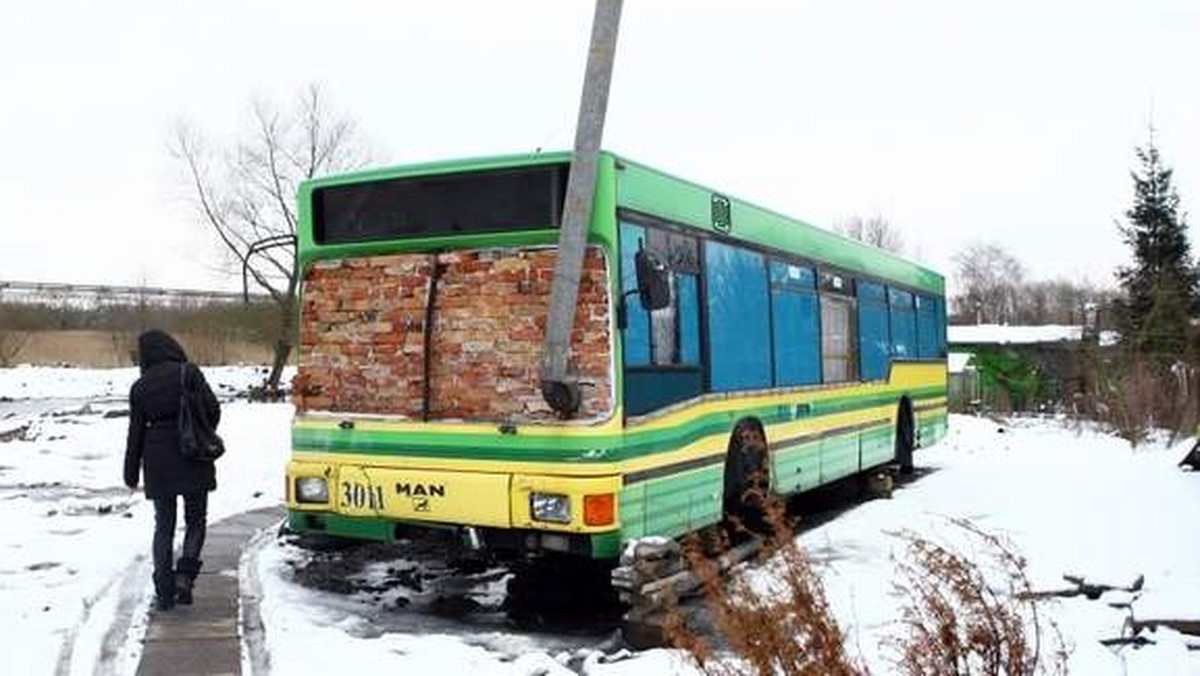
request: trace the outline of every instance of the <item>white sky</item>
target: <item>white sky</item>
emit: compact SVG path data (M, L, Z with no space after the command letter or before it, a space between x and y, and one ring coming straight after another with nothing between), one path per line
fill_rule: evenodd
M1186 208L1200 201L1200 3L1194 0L941 2L678 2L626 0L604 146L628 156L810 222L827 226L852 214L882 214L900 228L923 262L949 274L952 254L973 239L994 239L1016 254L1037 277L1066 276L1110 284L1112 269L1128 258L1114 224L1132 199L1129 171L1151 115ZM218 273L219 252L189 210L185 186L166 150L170 129L181 116L218 139L241 128L253 96L286 101L306 82L321 81L337 106L356 118L385 164L571 146L592 8L591 0L439 2L18 2L6 0L0 27L0 279L127 283L203 287L229 286Z

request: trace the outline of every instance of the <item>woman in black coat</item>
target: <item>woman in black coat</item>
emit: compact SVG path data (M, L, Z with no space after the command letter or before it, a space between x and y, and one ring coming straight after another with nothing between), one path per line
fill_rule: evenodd
M138 486L139 468L144 470L145 497L155 503L155 528L153 542L154 579L157 610L169 610L176 603L192 603L192 587L201 566L200 555L204 543L206 527L207 493L216 488L214 463L184 457L180 451L178 420L181 384L197 395L196 399L205 409L211 424L215 429L220 417L219 404L199 368L189 363L181 346L167 333L157 329L143 332L137 340L141 376L130 390L130 417L124 468L124 482L132 489ZM172 564L173 544L177 512L177 495L184 498L185 535L181 555L173 570Z

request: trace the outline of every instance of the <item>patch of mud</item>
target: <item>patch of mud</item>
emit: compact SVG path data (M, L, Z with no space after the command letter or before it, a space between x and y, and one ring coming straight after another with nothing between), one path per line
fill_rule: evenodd
M6 443L14 441L32 441L36 439L36 432L31 438L30 434L31 424L26 424L9 430L0 432L0 443Z
M548 567L530 564L507 565L485 558L472 557L452 539L436 536L426 539L388 543L371 543L331 550L323 546L289 562L292 580L300 585L345 597L368 608L372 625L380 632L395 631L514 631L544 640L551 634L554 640L587 641L610 636L621 618L608 582L608 569L588 568L591 574L585 578L567 566ZM291 535L287 541L302 546L302 539Z

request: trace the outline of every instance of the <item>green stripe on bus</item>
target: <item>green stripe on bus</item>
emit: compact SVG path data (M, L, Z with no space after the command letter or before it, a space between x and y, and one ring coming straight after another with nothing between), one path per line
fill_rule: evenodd
M615 436L546 438L515 435L475 435L422 432L365 431L359 430L293 428L293 446L294 450L375 455L399 455L436 458L454 458L535 462L604 463L641 457L682 447L706 437L726 434L738 419L754 417L769 425L877 407L895 401L899 392L865 396L847 397L807 403L792 403L738 410L711 413L674 428L642 432L636 430ZM908 393L917 399L945 396L945 387L933 386Z

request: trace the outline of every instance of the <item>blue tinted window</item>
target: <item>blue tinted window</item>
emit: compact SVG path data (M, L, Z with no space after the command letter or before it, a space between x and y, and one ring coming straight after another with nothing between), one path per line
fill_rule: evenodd
M889 288L890 327L892 346L892 356L899 359L917 359L917 347L916 343L917 331L913 293L896 289Z
M939 297L935 299L937 314L937 340L938 348L937 357L945 357L947 352L946 323L946 311L944 297Z
M638 294L633 293L624 297L625 301L626 325L623 331L624 363L626 367L650 365L650 329L649 314L642 306ZM622 293L637 290L637 283L635 257L644 242L646 228L622 222L620 229Z
M927 296L917 295L916 300L917 336L917 356L922 359L931 359L939 356L940 346L940 340L938 326L938 310L934 299Z
M884 285L859 280L857 288L858 292L860 363L860 376L862 380L879 380L887 378L891 351L889 319L886 291Z
M680 364L698 366L700 362L699 305L699 281L696 275L676 273L675 280L675 289L678 309Z
M772 326L774 353L774 381L776 385L785 386L819 383L821 378L819 309L815 289L815 275L811 268L779 261L770 261Z
M708 241L705 245L705 261L708 310L708 334L710 350L710 381L712 391L722 391L768 387L771 383L770 322L766 266L760 254L718 242Z

